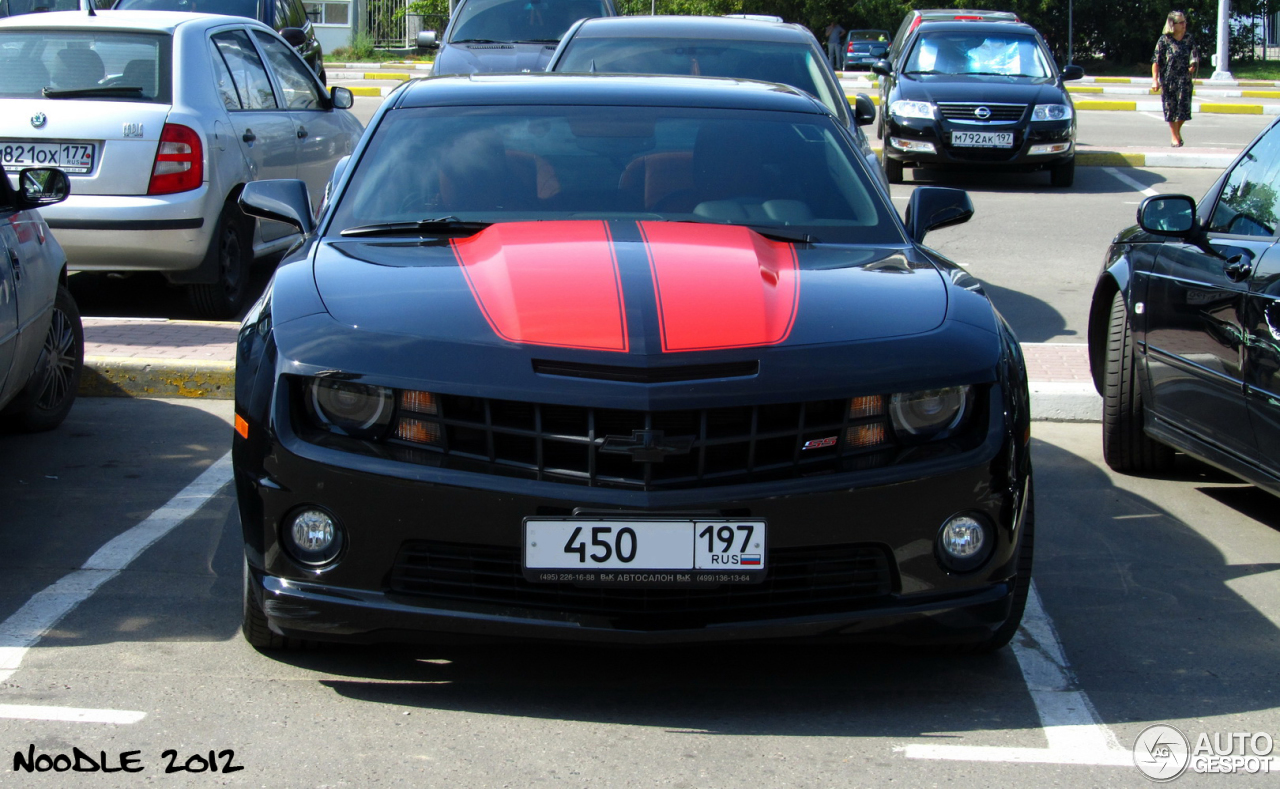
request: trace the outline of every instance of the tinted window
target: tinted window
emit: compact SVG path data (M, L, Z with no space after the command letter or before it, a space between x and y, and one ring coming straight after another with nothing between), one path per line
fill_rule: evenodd
M300 28L308 21L300 0L275 0L275 18L272 25L278 29L289 27Z
M273 109L277 107L276 98L264 65L245 32L239 30L218 34L212 38L233 80L242 108L248 110Z
M258 18L258 0L119 0L114 8L126 10L162 10L186 12L194 12Z
M53 90L102 91L83 97L95 100L138 101L169 103L171 94L170 63L171 38L163 35L116 32L85 33L73 31L36 30L0 31L0 98L37 98L46 87ZM138 88L136 93L123 89Z
M826 115L638 107L501 107L400 109L384 116L340 200L333 228L449 216L477 222L599 218L666 220L803 228L821 240L878 243L902 241L890 214L836 121Z
M1272 127L1249 151L1228 175L1211 218L1209 230L1224 233L1258 236L1275 236L1280 209L1280 127Z
M567 46L555 69L560 72L640 73L723 77L758 80L786 84L812 94L839 115L844 115L836 101L848 102L842 95L837 96L825 79L823 62L808 45L780 42L710 40L662 37L656 38L605 38L575 37Z
M1052 76L1053 70L1034 36L1000 32L974 33L965 31L927 32L921 34L907 59L904 72L956 74L987 74L1041 78Z
M254 34L268 59L281 85L283 105L290 109L323 109L323 103L311 72L305 67L292 48L267 34L255 30Z
M472 0L461 7L450 40L455 43L470 40L515 41L538 41L557 42L572 23L582 18L604 16L608 10L600 0Z

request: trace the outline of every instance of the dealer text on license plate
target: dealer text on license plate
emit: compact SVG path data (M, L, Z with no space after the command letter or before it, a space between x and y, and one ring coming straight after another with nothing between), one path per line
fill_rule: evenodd
M1010 148L1013 144L1013 134L1009 132L990 132L952 131L952 145L958 147L983 147Z
M97 147L93 143L73 142L46 142L0 141L0 160L5 170L14 171L34 167L57 167L69 173L88 173L92 171Z
M766 567L766 522L758 520L642 519L530 518L524 521L524 574L530 581L609 586L635 585L652 586L676 586L758 582L764 579Z

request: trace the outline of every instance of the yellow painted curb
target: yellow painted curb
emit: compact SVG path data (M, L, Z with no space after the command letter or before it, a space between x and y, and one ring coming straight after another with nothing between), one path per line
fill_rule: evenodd
M368 86L353 86L348 88L354 96L375 97L381 97L383 88Z
M1117 101L1095 100L1082 100L1074 103L1075 109L1080 110L1105 110L1136 111L1136 101Z
M869 95L869 97L873 103L878 106L880 103L880 97L877 95ZM846 98L850 103L854 102L856 98L856 94L847 94Z
M1067 89L1069 93L1085 93L1098 94L1104 92L1104 88L1100 87L1086 86L1068 86Z
M86 357L78 395L88 397L146 397L165 398L184 397L214 399L234 399L234 362L154 359L126 359L107 357Z
M410 74L400 73L368 72L363 74L363 79L380 80L389 80L406 81L412 78Z
M1280 98L1280 91L1272 90L1246 90L1242 92L1242 97L1251 98Z
M1238 81L1238 87L1275 87L1277 83L1266 81Z
M1262 105L1239 104L1229 104L1221 103L1217 104L1201 103L1199 111L1203 113L1230 114L1254 114L1259 115L1263 114L1263 109Z
M1128 84L1132 82L1132 78L1114 77L1096 77L1093 81L1097 83Z
M1080 166L1105 166L1128 167L1145 167L1145 153L1125 153L1105 151L1084 153L1076 152L1075 163Z

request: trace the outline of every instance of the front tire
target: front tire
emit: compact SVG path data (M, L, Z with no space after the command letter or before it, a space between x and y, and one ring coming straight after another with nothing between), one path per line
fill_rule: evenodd
M1144 407L1128 312L1123 293L1117 291L1112 300L1108 330L1103 384L1103 457L1109 468L1122 473L1156 473L1171 470L1174 460L1174 450L1146 436L1144 429Z
M1072 186L1074 182L1075 166L1074 156L1070 159L1057 165L1052 166L1050 170L1050 186L1064 188Z
M189 286L188 293L191 306L202 319L220 319L236 317L244 304L248 288L248 280L252 255L252 239L242 212L234 202L229 202L222 211L207 254L216 260L217 281L211 284L197 284Z
M62 423L69 412L77 395L83 367L84 348L83 331L80 313L72 295L65 285L59 285L54 305L52 318L35 371L22 390L0 414L0 420L8 427L19 432L39 432L53 429Z
M277 650L292 651L314 648L317 644L312 641L282 636L270 630L265 613L251 587L251 575L246 557L243 567L242 601L243 605L242 630L243 637L251 646L260 651L273 651Z
M891 184L902 184L904 179L904 167L902 162L886 155L883 159L883 165L886 175L887 181Z

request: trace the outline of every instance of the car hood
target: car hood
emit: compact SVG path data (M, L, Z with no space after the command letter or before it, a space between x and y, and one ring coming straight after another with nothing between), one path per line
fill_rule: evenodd
M1021 78L1001 76L933 75L904 76L897 82L898 94L895 98L911 100L938 102L979 102L1032 104L1041 103L1064 103L1065 93L1054 78Z
M447 44L441 47L434 64L432 74L436 76L458 74L491 73L526 73L543 71L555 50L556 44L495 42L468 44Z

